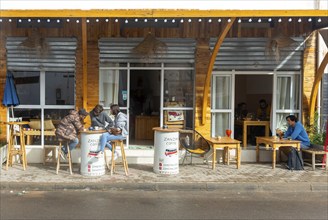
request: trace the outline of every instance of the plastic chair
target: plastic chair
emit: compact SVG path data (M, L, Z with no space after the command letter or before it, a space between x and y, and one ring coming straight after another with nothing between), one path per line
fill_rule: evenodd
M179 131L180 135L180 144L186 151L186 153L183 159L182 164L183 165L185 160L189 153L191 160L190 164L192 164L192 159L193 155L199 157L203 156L210 151L211 148L210 145L204 137L199 133L195 130L191 129L184 129L186 130L181 130Z

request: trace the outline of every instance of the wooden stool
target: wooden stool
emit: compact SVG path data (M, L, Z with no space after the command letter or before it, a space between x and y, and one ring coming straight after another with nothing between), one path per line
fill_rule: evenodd
M124 148L123 143L124 140L115 140L111 141L112 148L112 152L111 169L111 176L115 170L115 166L114 153L116 149L117 146L120 146L122 156L122 160L126 176L127 174L128 176L128 166L127 162Z
M44 152L43 160L43 164L44 166L47 162L52 163L56 163L56 152L57 146L51 145L52 146L47 145L49 146L44 146L44 149L43 154ZM51 155L48 154L52 153L51 154Z
M311 163L306 162L303 158L304 162L304 164L310 165L311 166L312 164L312 169L315 170L315 166L324 165L325 165L325 168L327 172L328 170L328 166L327 159L325 163L319 162L321 163L316 163L316 155L326 155L326 159L327 157L328 159L328 151L325 151L320 149L310 148L311 149L302 150L303 153L311 154L312 156L312 158Z
M6 170L8 170L8 165L12 166L13 164L13 157L19 154L20 160L23 166L23 170L26 170L27 164L26 154L25 141L23 126L24 125L28 124L29 123L24 121L22 122L5 122L5 124L9 125L9 136L7 153ZM16 149L14 145L15 140L15 136L18 136L20 141L20 145ZM19 126L19 133L16 133L14 128L15 124Z
M68 150L67 157L68 163L65 163L61 165L64 166L69 166L70 173L72 176L73 172L72 174L72 168L71 153L68 145L68 141L66 144L67 152ZM57 161L57 166L56 173L57 175L60 168L61 164L60 161L61 155L60 157L62 150L62 143L60 140L58 148Z

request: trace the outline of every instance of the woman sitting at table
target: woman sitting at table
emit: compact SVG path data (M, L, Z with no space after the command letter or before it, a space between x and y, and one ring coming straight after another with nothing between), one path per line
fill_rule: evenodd
M109 130L114 124L111 118L109 117L107 113L103 111L103 106L97 104L91 112L90 111L91 125L92 127L96 127L96 126L104 129Z
M127 115L121 112L119 107L116 103L110 106L112 114L115 116L114 125L114 127L110 128L110 130L102 135L100 138L100 150L97 156L98 157L103 157L103 153L106 146L107 147L111 150L112 150L111 141L116 140L121 140L125 139L128 134L127 119ZM118 158L118 153L116 150L114 153L114 160Z

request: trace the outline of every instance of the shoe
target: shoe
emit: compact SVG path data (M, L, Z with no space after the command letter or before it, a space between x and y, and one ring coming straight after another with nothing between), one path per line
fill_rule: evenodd
M114 160L118 160L117 159L119 155L119 154L116 150L114 153Z
M97 155L95 156L98 158L104 157L104 155L103 151L99 151Z
M67 154L68 153L66 148L64 147L65 146L61 147L62 154L63 152L66 156Z
M65 161L67 160L67 154L66 154L62 151L60 154L61 159Z

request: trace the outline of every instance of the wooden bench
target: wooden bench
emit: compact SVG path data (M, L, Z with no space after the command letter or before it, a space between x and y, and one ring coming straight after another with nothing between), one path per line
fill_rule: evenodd
M325 164L324 162L323 164L322 161L316 161L316 155L326 155L326 159L327 157L328 159L328 151L325 151L321 149L313 148L308 148L310 149L303 150L301 151L305 154L311 154L311 159L310 159L304 159L304 164L306 164L313 167L311 168L314 170L315 170L315 166L320 166L325 165L325 168L327 172L328 170L327 162L327 158ZM311 163L307 161L311 160Z

